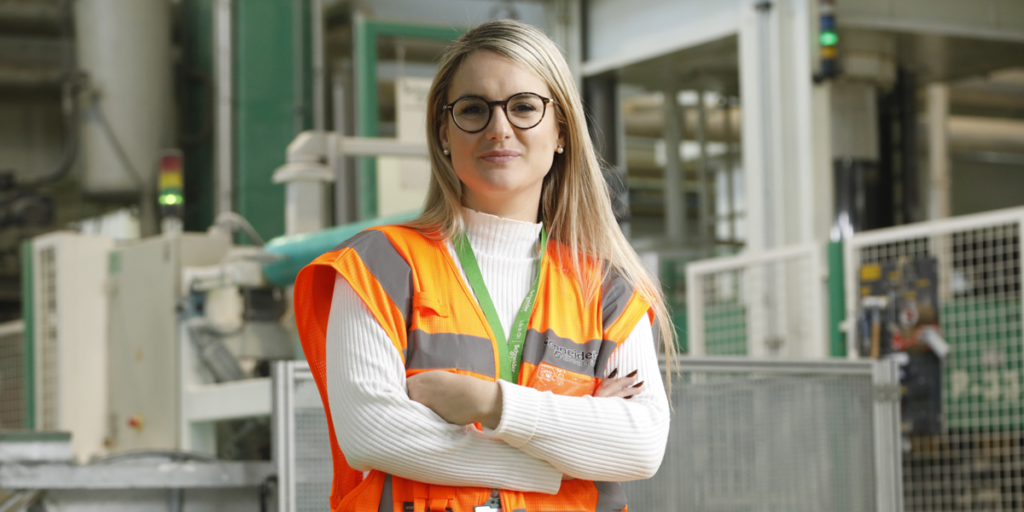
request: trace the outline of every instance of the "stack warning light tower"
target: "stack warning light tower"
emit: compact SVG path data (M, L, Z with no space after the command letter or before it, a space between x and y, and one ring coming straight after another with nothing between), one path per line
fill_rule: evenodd
M174 149L164 150L160 160L159 187L159 201L162 219L162 232L167 233L179 233L182 229L182 221L184 210L183 185L183 159L181 151Z
M839 71L837 44L839 40L835 20L835 6L833 0L821 0L820 5L819 43L820 47L820 69L815 78L816 83L835 77Z

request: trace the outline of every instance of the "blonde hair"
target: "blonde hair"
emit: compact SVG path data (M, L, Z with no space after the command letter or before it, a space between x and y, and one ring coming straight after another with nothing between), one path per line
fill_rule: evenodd
M575 272L589 302L598 294L606 272L615 269L654 308L657 330L669 366L676 352L676 335L661 288L655 284L644 265L622 233L614 217L608 186L602 175L598 159L588 132L582 102L568 67L557 46L538 29L518 21L500 20L485 23L466 32L445 51L428 95L427 118L428 147L431 163L431 177L423 214L406 224L445 238L459 235L465 229L461 212L462 186L449 159L443 154L439 131L441 124L447 120L443 110L453 78L467 56L476 51L491 51L531 70L548 85L557 106L551 109L557 117L558 127L565 140L564 153L555 156L550 172L544 178L539 215L552 238L569 249ZM585 275L581 263L587 256L607 263L601 276Z

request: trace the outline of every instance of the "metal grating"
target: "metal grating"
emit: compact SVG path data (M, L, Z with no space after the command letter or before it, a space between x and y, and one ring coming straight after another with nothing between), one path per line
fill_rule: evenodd
M295 384L294 434L294 481L297 512L322 511L330 494L333 474L333 466L328 428L321 399L314 381L311 376L307 379L297 380Z
M25 369L25 345L24 340L25 326L24 322L19 320L0 324L0 430L7 429L23 429L27 427L27 421Z
M39 395L38 405L40 418L37 426L42 430L57 430L59 426L59 346L56 247L48 246L40 249L38 253L38 264L33 266L38 269L37 279L38 285L38 302L39 322L36 331L38 335L35 346L38 354L38 384L36 388Z
M892 424L876 429L876 385L871 366L821 363L777 363L773 361L723 358L712 360L687 360L673 378L672 403L675 409L665 458L658 473L650 480L624 483L631 510L648 511L688 510L733 512L856 511L875 511L882 492L897 493L876 487L878 474L875 450L880 443L895 452L895 401L882 406L891 409ZM895 470L896 459L889 460L889 470ZM896 496L889 496L888 504L897 502Z
M273 375L275 392L274 411L274 457L278 468L279 480L278 509L283 512L321 511L328 508L333 474L333 466L328 425L318 389L306 361L276 362Z
M1024 405L1021 394L1024 375L1024 338L1022 334L1021 240L1024 208L932 222L855 236L847 242L847 292L848 318L853 318L856 295L851 283L862 263L890 261L902 257L935 257L938 263L940 325L951 351L943 364L943 434L933 436L917 436L910 438L910 452L904 456L904 486L907 511L1024 510Z
M825 298L820 249L810 245L707 260L692 263L687 266L687 303L688 335L690 351L693 355L776 357L788 358L825 357L827 352L824 322Z
M674 378L672 401L675 410L666 454L658 474L650 480L623 483L632 511L691 510L733 512L815 511L827 510L897 512L899 463L897 413L898 403L879 394L877 390L896 381L896 366L888 362L823 361L789 362L729 358L677 359L679 371ZM282 511L324 510L328 499L332 471L326 422L320 401L305 362L287 362L275 366L275 424Z

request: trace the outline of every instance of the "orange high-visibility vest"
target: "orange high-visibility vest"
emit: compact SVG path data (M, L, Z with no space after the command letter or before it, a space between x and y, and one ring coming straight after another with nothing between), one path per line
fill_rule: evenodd
M497 345L486 318L442 240L432 240L415 229L398 226L369 228L307 265L295 279L294 308L301 342L325 407L334 463L334 477L330 502L332 511L469 512L489 499L491 489L429 485L372 470L364 480L362 473L349 467L335 437L326 384L325 340L336 275L340 273L362 299L401 355L408 377L429 370L444 370L492 381L499 379L500 367ZM568 263L569 254L565 247L553 240L548 244L536 300L525 339L519 384L564 395L581 396L594 393L611 355L645 313L653 322L653 311L616 271L607 271L600 295L588 302ZM619 483L576 480L564 481L557 495L501 490L505 511L622 511L627 506ZM590 260L583 270L591 276L602 271L601 264Z

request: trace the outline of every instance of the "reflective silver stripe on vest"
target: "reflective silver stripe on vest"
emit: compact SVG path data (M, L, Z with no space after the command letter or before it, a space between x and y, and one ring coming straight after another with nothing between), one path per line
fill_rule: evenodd
M627 501L623 490L618 482L593 482L598 492L598 499L595 512L621 512L627 507Z
M537 366L542 362L547 363L552 366L589 376L595 376L604 343L599 339L590 340L584 343L577 343L570 339L557 336L551 328L542 333L534 329L528 329L524 345L523 361Z
M621 315L633 294L633 288L618 271L613 268L609 268L602 284L601 301L603 329L608 329Z
M602 340L601 347L595 371L595 376L602 378L607 372L607 364L611 356L617 347L619 345L615 342L610 340Z
M378 507L378 512L393 512L394 510L392 483L392 478L390 474L385 475L385 479Z
M409 330L407 349L405 353L406 369L449 369L453 368L473 372L494 378L496 374L493 345L489 338L470 335L450 333L428 333L419 329Z
M348 247L356 251L364 264L380 284L397 308L404 315L406 330L411 326L411 308L413 289L411 266L399 253L385 234L378 230L368 230L360 233L333 249L335 251Z

